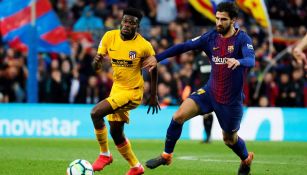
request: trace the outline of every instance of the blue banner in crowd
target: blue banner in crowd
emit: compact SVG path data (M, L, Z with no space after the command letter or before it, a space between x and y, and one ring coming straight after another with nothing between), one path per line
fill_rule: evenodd
M0 137L5 138L37 138L94 138L93 126L90 116L90 112L93 105L45 104L0 104ZM241 137L247 140L287 141L307 141L307 108L245 108L244 115L239 133ZM141 106L136 109L131 111L130 116L130 122L125 128L126 136L132 139L165 139L166 131L172 116L179 107L168 107L163 109L156 115L147 114L147 106ZM202 116L197 116L185 124L183 130L181 139L202 139L203 135ZM212 136L212 140L222 140L221 130L215 116L214 118Z

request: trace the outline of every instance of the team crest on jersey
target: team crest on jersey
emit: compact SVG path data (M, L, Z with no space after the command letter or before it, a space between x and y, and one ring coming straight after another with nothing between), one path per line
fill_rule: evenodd
M132 60L136 58L136 51L130 51L129 54L129 58L132 59Z
M235 46L231 45L227 47L229 48L227 49L229 53L232 53L234 51L234 47Z

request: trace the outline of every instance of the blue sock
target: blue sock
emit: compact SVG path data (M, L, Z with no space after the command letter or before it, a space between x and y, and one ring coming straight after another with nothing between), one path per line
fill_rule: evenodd
M244 140L239 137L238 138L237 144L236 142L234 145L226 145L230 148L239 156L241 160L245 160L248 156L248 154L246 146Z
M178 139L180 138L182 130L183 124L180 124L175 121L172 119L170 124L168 128L165 143L165 148L164 150L165 152L170 154L171 153L174 151L174 148Z

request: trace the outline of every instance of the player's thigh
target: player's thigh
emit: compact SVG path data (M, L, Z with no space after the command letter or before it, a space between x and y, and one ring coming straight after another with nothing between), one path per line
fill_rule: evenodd
M223 131L230 134L237 132L239 130L241 121L243 114L243 106L241 105L235 105L229 106L220 104L215 106L215 112L218 120Z
M110 104L112 107L114 111L127 111L135 108L141 103L143 95L143 91L139 89L129 90L122 90L114 88L107 99L107 100Z
M119 91L116 93L111 93L109 97L107 99L108 101L111 105L114 111L114 113L107 116L108 121L120 122L124 122L129 123L129 110L135 109L141 102L143 93L141 90L128 90L124 91Z
M99 117L103 116L103 117L108 114L113 113L113 110L111 105L107 100L103 100L101 101L95 105L93 109L91 111L91 116L97 117L95 116Z
M193 100L198 107L199 111L197 112L200 114L205 114L209 113L213 111L213 106L212 108L210 93L202 88L199 89L191 94L189 97L189 98Z
M185 99L179 108L175 113L173 117L176 122L182 123L191 118L195 116L199 113L199 108L195 101L189 98Z

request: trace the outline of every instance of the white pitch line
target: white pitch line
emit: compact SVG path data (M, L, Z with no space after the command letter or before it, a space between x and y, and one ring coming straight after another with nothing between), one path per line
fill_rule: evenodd
M181 156L176 158L182 160L195 161L212 162L218 162L233 163L237 163L240 161L238 160L228 160L222 159L224 160L219 159L215 159L201 158L194 156ZM288 163L290 162L280 162L264 161L260 161L254 160L253 163L262 164L285 165L293 165L306 166L307 164L306 162Z

